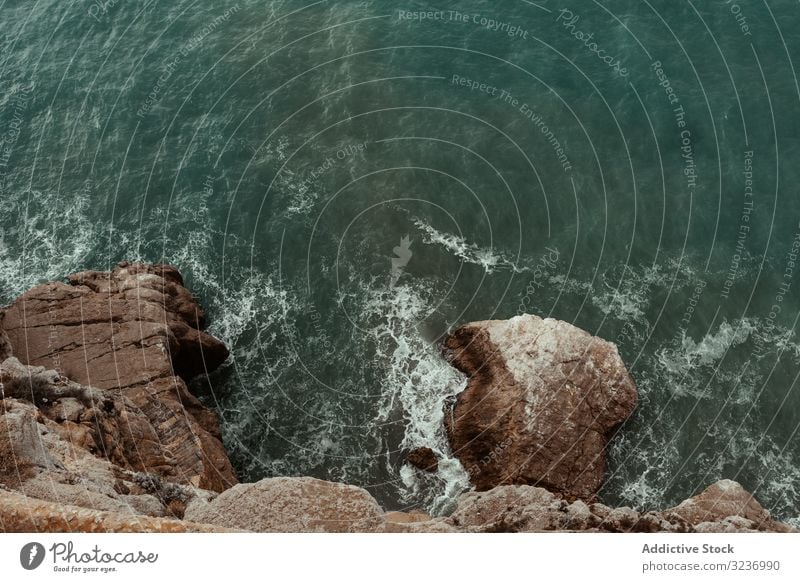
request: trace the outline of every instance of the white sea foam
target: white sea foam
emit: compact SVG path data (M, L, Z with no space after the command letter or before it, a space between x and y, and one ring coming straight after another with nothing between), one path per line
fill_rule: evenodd
M653 468L648 468L634 479L626 482L622 488L620 495L625 502L639 508L658 507L661 501L664 475L659 471Z
M239 266L236 258L249 255L250 248L229 235L227 252L229 258L226 275L220 274L219 267L222 263L219 250L215 245L215 240L221 240L221 234L208 227L187 231L175 224L176 230L180 235L170 242L170 260L190 278L193 291L202 296L206 310L213 315L209 322L209 332L219 338L231 348L231 363L248 367L257 363L260 374L266 378L276 378L289 365L294 364L294 354L288 353L272 361L265 361L262 352L279 338L291 334L291 322L301 307L296 297L280 285L275 276L261 270ZM190 212L179 212L183 216L192 216L202 211L202 206Z
M404 436L398 447L402 450L410 450L420 447L429 447L440 457L439 468L435 476L420 474L406 467L400 469L399 476L404 488L400 491L403 501L410 502L422 495L429 511L437 515L450 509L455 497L469 487L469 478L458 460L452 456L443 425L445 401L465 388L466 379L440 356L435 346L425 339L418 328L418 323L429 313L432 294L422 282L398 284L381 292L371 294L363 309L369 319L380 321L370 331L380 351L388 357L389 363L382 385L382 392L375 421L378 426L398 416L404 420Z
M67 195L49 191L33 191L16 194L10 193L0 206L0 223L4 224L0 239L0 303L7 303L36 284L47 281L63 279L67 274L85 269L88 255L95 249L102 234L102 225L95 224L89 216L90 200L87 194L80 193Z
M714 385L725 384L728 401L740 404L749 404L765 379L761 362L764 358L775 359L779 353L783 359L793 358L797 361L800 351L800 346L793 341L794 331L774 325L765 318L748 317L729 322L724 319L716 330L712 330L696 341L684 331L679 337L657 350L652 357L647 359L653 369L659 372L663 386L669 386L675 394L681 396L690 395L696 398L715 398L714 392L704 380L707 374L697 374L700 369L713 370ZM760 342L767 349L757 357L753 356L755 342ZM724 358L728 358L729 363L720 365Z
M688 364L696 363L702 366L710 365L718 361L733 347L744 343L757 328L755 322L748 318L744 318L733 324L723 321L716 333L708 333L698 343L685 336L681 340L681 350L684 362Z
M756 328L753 320L746 318L732 324L724 320L715 332L709 332L698 341L693 340L684 333L672 345L661 348L655 354L656 364L663 373L672 380L687 376L687 371L699 366L710 366L718 362L730 349L747 341Z
M491 248L483 248L476 244L468 242L465 238L454 234L442 232L417 217L411 221L425 235L423 240L424 244L440 246L466 263L480 266L487 274L491 274L498 270L507 269L517 273L529 270L524 266L518 260L512 260L502 253Z
M610 466L617 467L608 474L604 489L614 489L623 503L638 509L647 509L663 507L665 488L676 467L680 465L680 455L677 447L665 444L664 439L675 435L668 430L673 426L671 419L664 419L657 423L643 423L618 434L612 442L610 449Z
M568 278L563 274L554 274L549 280L551 284L565 293L586 295L592 304L600 310L603 314L621 322L638 324L649 330L647 311L653 300L654 292L669 289L675 291L693 285L696 281L696 273L686 260L681 261L674 258L667 258L660 264L640 266L621 265L599 274L593 281Z
M666 497L678 493L682 498L722 478L731 478L744 482L767 507L779 515L790 514L800 501L800 469L790 450L776 443L772 435L765 433L759 402L779 348L775 339L780 338L785 351L782 358L795 357L794 347L785 330L774 327L765 319L746 318L729 322L725 320L698 340L683 336L642 359L637 381L642 402L637 415L612 443L610 464L613 468L606 486L627 503L640 509L667 506L680 500ZM749 357L758 335L769 346L769 357L762 363ZM683 415L693 414L689 424ZM701 422L702 429L698 432L696 422Z
M223 401L226 440L250 474L319 474L324 466L325 478L368 485L374 481L371 459L387 449L385 431L397 420L403 425L401 443L392 442L390 448L407 450L426 445L442 457L436 475L419 474L403 465L398 469L387 462L388 473L394 476L398 501L413 505L421 504L434 514L448 511L457 495L469 487L468 475L450 453L443 427L444 399L463 390L465 379L438 354L417 328L417 323L429 315L436 293L419 280L367 289L362 282L353 298L359 306L358 318L370 323L366 336L354 342L373 342L378 348L372 368L379 371L380 391L372 420L366 429L370 434L367 440L360 436L354 411L361 405L351 398L331 400L328 389L304 391L298 382L314 382L295 373L286 385L281 374L297 371L296 343L316 351L314 339L294 337L294 322L311 308L290 285L280 288L274 278L260 273L245 273L231 266L225 282L211 265L217 265L213 230L203 228L181 238L171 256L192 279L192 287L202 296L209 312L213 314L210 331L232 347L232 365L236 366L237 395ZM363 367L363 360L348 362L348 354L361 352L365 347L353 344L339 350L343 366L355 369ZM280 432L277 427L286 426L285 418L275 418L275 414L291 415L295 419L289 431ZM364 391L364 386L353 385L350 389Z

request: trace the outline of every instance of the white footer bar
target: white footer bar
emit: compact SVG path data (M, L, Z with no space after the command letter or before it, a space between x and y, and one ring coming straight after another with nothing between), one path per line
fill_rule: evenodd
M430 580L439 575L458 580L612 579L616 581L637 580L800 580L800 534L552 534L374 534L0 534L0 571L4 580L112 580L116 581L169 580L225 580L230 582L271 580L388 581Z

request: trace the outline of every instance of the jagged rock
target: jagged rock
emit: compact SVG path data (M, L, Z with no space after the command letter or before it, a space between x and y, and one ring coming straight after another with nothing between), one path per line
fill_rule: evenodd
M69 475L59 472L44 472L24 482L15 490L31 498L48 501L60 504L81 507L99 511L115 512L121 515L144 515L160 517L165 515L165 508L158 499L151 495L120 495L109 491L102 485L98 486L97 482L79 478L73 483L69 482Z
M642 513L626 507L610 508L599 503L587 504L581 500L569 502L543 488L528 486L500 486L485 492L470 492L462 495L453 514L442 520L443 524L464 532L535 532L539 531L614 532L695 532L794 531L789 526L773 521L765 510L739 485L731 481L722 481L711 486L699 496L683 502L677 508ZM414 523L415 528L393 527L391 531L408 531L425 532L429 524L433 531L442 531L442 524L431 522Z
M365 532L376 531L383 525L384 519L383 511L369 493L355 486L323 481L307 477L297 478L277 477L250 484L240 484L222 493L210 502L194 501L186 509L185 518L191 521L213 524L221 527L240 528L260 532Z
M114 419L109 421L104 415L87 415L84 407L80 414L88 419L89 427L67 421L60 423L52 420L31 402L7 398L0 400L0 484L33 498L69 505L124 514L165 515L175 499L186 501L198 495L207 496L205 492L162 481L157 475L132 472L106 458L101 450L97 450L98 432L112 432L116 427Z
M693 531L703 533L752 533L762 531L777 531L781 532L790 530L779 529L777 530L772 529L762 530L756 523L739 516L729 516L716 522L702 522L694 526Z
M523 314L508 320L470 323L456 330L445 341L445 354L453 365L468 376L468 387L459 395L453 408L446 416L446 428L452 449L465 468L478 492L506 484L540 485L571 498L592 499L602 482L605 469L605 450L612 432L633 412L637 398L636 388L614 345L564 322Z
M602 524L602 528L607 531L614 532L630 532L637 531L640 518L640 513L628 507L611 508L609 512L604 514Z
M768 511L762 507L752 494L748 492L737 482L730 480L721 480L711 485L698 495L684 501L677 506L664 512L665 515L677 515L699 531L712 532L740 531L745 529L765 531L789 531L791 527L774 521Z
M234 530L208 525L176 520L95 510L38 500L13 492L0 489L0 533L143 533L224 532Z
M36 449L53 458L60 458L63 466L67 444L73 450L70 457L84 456L99 457L124 469L136 468L134 463L126 458L125 452L135 449L139 443L130 439L129 426L148 422L143 415L123 396L82 386L65 378L55 371L36 366L24 366L13 356L0 364L0 396L8 411L5 415L11 419L11 411L25 411L26 417L38 423ZM26 463L25 456L18 456L18 462ZM155 431L151 428L153 438L157 438ZM35 459L29 453L28 458Z
M36 418L40 416L35 406L4 399L0 401L0 484L13 488L41 471L55 468L55 463L49 456L41 443L39 432L40 426Z
M38 406L59 398L59 408L49 416L63 423L63 431L85 441L83 428L103 407L87 406L102 394L114 402L118 419L114 442L116 456L105 455L114 462L140 472L156 473L172 481L222 492L237 481L222 443L217 418L190 393L185 382L195 375L215 369L229 356L224 344L202 331L205 316L175 268L167 266L120 263L112 272L89 271L69 276L70 284L50 283L33 288L7 308L2 324L14 353L22 363L47 368L35 372L42 382L25 381L6 389L9 396L32 399ZM74 418L84 414L74 401L64 398L75 398L89 409L79 424ZM55 392L40 398L36 389L42 384Z
M416 449L409 451L406 457L406 462L415 467L423 471L435 473L438 469L438 458L432 449L428 447L421 447Z
M546 531L562 529L562 524L566 516L567 503L552 493L540 487L523 486L501 486L485 492L470 492L462 495L459 499L456 509L447 521L455 526L469 530L493 532Z
M196 328L186 329L192 323L202 327L203 315L190 293L181 286L180 275L172 268L122 264L111 273L84 273L70 278L76 287L56 283L33 288L3 313L0 347L5 357L0 366L0 483L32 498L68 506L111 512L119 517L181 515L186 504L196 497L210 499L212 494L198 487L223 489L236 481L221 442L216 417L189 393L184 380L202 369L203 356L209 368L217 365L228 354L223 345ZM23 364L4 347L6 338L17 347L16 354L56 369ZM171 351L152 350L157 338L166 339ZM144 371L136 371L137 359L147 362ZM81 367L74 363L86 359Z
M54 370L48 370L40 366L24 366L16 357L11 357L0 363L0 384L2 391L1 398L14 398L27 400L39 406L48 406L65 399L69 399L68 404L81 407L88 406L111 406L112 399L103 392L71 381L67 378Z

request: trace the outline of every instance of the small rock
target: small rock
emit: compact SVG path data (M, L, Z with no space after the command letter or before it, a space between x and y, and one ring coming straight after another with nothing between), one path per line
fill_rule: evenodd
M428 447L422 447L409 451L406 457L406 462L415 467L423 471L435 473L438 469L438 458L432 449Z

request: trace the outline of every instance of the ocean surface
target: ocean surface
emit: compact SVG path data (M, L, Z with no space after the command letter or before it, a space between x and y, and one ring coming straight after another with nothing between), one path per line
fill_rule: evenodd
M443 404L465 381L439 357L438 342L453 325L528 312L566 320L617 344L641 391L639 407L612 443L602 501L641 508L668 507L721 478L737 479L777 516L800 525L800 338L796 337L800 310L800 5L794 1L657 0L394 2L0 0L0 305L32 286L85 268L107 269L120 260L164 261L177 265L208 310L211 330L233 349L229 364L192 388L222 416L225 441L241 479L304 474L367 487L385 508L422 508L441 515L468 483L442 432ZM402 465L402 450L427 445L445 456L437 474L422 476Z

